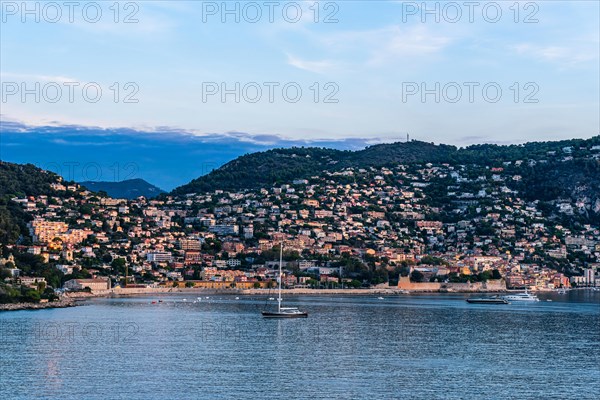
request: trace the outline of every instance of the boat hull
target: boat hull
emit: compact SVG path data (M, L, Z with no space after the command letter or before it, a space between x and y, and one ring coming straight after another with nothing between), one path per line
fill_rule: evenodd
M261 315L265 318L304 318L308 317L308 313L304 312L298 313L289 313L269 312L263 311Z
M502 299L467 299L465 300L469 303L478 304L508 304L510 303L506 300Z

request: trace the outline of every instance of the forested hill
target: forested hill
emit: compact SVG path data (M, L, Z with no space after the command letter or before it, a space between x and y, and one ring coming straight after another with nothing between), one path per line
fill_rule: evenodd
M406 143L382 144L368 147L359 151L344 151L326 148L306 147L283 149L277 149L244 155L228 163L206 175L198 178L187 184L175 189L172 193L178 195L211 191L216 189L235 190L268 186L278 182L288 182L294 179L306 178L326 170L333 171L356 166L364 167L379 166L401 162L410 163L444 161L457 151L456 147L445 145L436 145L423 142L413 141Z
M49 194L51 190L50 184L56 182L60 179L59 176L51 172L45 171L31 164L16 164L0 161L0 196L15 196L19 197L28 196L36 196L42 194Z
M472 164L493 166L502 166L503 162L522 160L547 161L551 164L557 155L564 155L564 149L573 148L573 156L582 157L594 147L600 145L600 135L586 140L579 139L550 142L532 142L521 145L474 145L460 149L453 146L416 141L375 145L359 151L344 151L322 148L304 148L276 149L242 156L205 175L175 189L172 194L181 195L211 191L218 189L229 190L239 190L270 186L279 183L288 183L295 179L307 178L325 171L337 171L350 167L361 168L386 166L401 163L406 164L444 162L454 164ZM565 181L569 181L568 176L561 174Z
M56 182L60 179L57 175L51 172L44 171L30 164L22 165L9 163L0 161L0 243L14 243L21 233L27 234L26 224L31 218L23 209L20 205L10 200L11 198L18 197L22 198L26 196L49 195L54 193L50 185L51 183Z

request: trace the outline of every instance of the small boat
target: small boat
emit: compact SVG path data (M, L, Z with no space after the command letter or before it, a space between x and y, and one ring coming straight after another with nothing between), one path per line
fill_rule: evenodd
M152 301L151 304L156 304L157 302L156 301Z
M480 304L511 304L505 299L497 296L495 297L489 297L473 298L469 298L465 300L469 303Z
M567 293L566 289L562 288L562 289L557 290L557 293L560 294L565 294Z
M239 297L235 297L235 300L239 300Z
M276 299L272 297L269 297L268 299L269 301L273 301Z
M158 302L161 303L164 301L161 299L159 299Z
M527 290L523 293L519 293L503 296L504 299L510 301L518 301L535 302L539 301L539 298L535 295L530 294Z
M382 297L378 297L378 300L384 300L384 298Z

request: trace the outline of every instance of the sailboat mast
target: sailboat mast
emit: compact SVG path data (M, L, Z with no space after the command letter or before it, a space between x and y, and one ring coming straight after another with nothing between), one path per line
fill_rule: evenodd
M283 240L282 241L280 247L280 253L279 272L279 276L278 297L278 312L281 312L282 292L281 294L282 288L282 268Z

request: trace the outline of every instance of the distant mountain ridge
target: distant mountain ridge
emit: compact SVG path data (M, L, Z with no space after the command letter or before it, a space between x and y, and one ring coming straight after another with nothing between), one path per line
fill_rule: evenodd
M244 155L229 162L211 172L175 189L170 193L180 195L213 191L217 189L230 190L253 189L278 183L288 183L295 179L301 179L320 174L326 171L334 172L350 167L366 168L387 166L401 163L408 164L438 162L457 164L476 164L494 166L501 166L504 161L553 159L552 153L562 154L563 149L571 147L577 148L584 147L589 149L600 144L600 135L589 139L578 139L550 142L532 142L521 145L497 145L489 144L469 146L465 148L458 148L454 146L416 141L374 145L358 151L348 151L311 147L300 147L281 149L276 149Z
M153 198L166 192L156 186L142 179L138 178L116 182L94 181L89 181L79 182L79 184L94 192L106 192L110 197L115 198L134 199L141 196L148 198Z
M163 127L150 130L139 130L127 128L104 128L76 125L31 126L2 119L0 123L0 153L2 160L21 164L30 163L63 176L66 180L83 181L91 180L86 174L91 166L98 181L113 181L141 176L132 174L133 169L143 171L143 178L160 188L170 190L212 170L244 154L276 148L287 148L295 146L319 146L340 149L362 149L372 142L372 138L353 138L322 140L315 141L307 138L293 139L270 134L252 134L240 132L213 133L199 134L185 130ZM111 150L97 154L100 148ZM68 160L68 165L62 163Z

